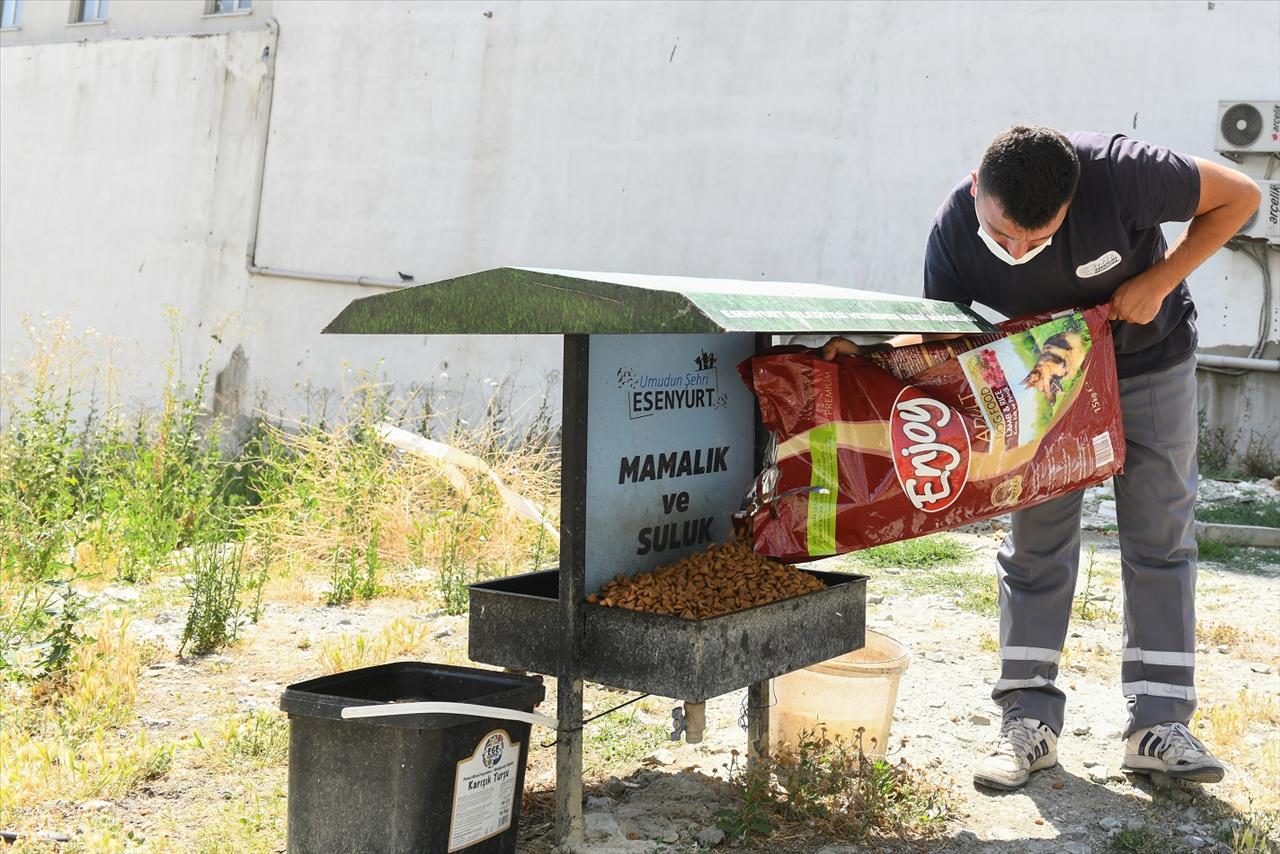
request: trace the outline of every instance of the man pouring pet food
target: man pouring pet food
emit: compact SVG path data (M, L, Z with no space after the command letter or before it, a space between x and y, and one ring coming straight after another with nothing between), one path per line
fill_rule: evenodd
M1015 126L995 136L976 169L946 197L930 228L925 257L924 296L966 304L979 302L1010 317L1059 308L1108 303L1113 326L1127 457L1124 472L1114 478L1124 597L1122 692L1129 699L1123 770L1218 783L1225 768L1187 727L1197 703L1194 682L1196 560L1193 514L1197 488L1196 311L1185 278L1234 234L1259 204L1258 187L1243 174L1220 165L1120 135L1058 132L1044 127ZM1012 531L999 551L1001 673L991 696L1004 709L1000 736L974 772L975 783L1004 791L1023 786L1032 772L1055 765L1066 697L1055 684L1074 594L1079 558L1082 491L1013 513ZM1056 376L1071 368L1071 341L1045 348L1026 381L1052 395ZM854 343L835 337L824 348L825 358L858 352ZM1170 248L1159 228L1164 222L1191 221ZM919 337L901 336L890 344L914 343Z

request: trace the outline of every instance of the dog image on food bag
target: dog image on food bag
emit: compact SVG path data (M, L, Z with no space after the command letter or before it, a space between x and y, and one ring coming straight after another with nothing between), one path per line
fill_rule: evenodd
M1052 404L1056 403L1057 397L1067 383L1079 373L1087 351L1083 336L1077 332L1060 332L1046 340L1040 350L1034 366L1022 381L1023 387L1036 389Z

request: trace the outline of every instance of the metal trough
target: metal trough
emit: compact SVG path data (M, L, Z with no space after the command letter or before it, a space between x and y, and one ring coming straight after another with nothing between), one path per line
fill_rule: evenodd
M841 655L864 645L866 577L800 568L826 584L823 590L706 619L691 620L612 607L582 604L584 635L578 666L583 679L611 687L698 702ZM558 570L546 570L471 585L470 594L469 656L475 661L526 671L553 674L562 672Z

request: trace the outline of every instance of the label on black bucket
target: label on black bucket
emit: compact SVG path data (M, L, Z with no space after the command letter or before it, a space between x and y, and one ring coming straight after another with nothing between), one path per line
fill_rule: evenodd
M457 763L448 852L456 851L506 831L512 823L517 774L521 748L520 743L513 743L505 730L493 730L480 740L472 756Z

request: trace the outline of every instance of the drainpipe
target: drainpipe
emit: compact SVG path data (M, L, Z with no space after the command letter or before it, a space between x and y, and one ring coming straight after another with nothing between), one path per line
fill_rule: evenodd
M258 241L263 189L265 174L271 115L274 98L274 81L280 29L277 19L271 16L265 24L271 35L271 42L264 52L267 70L261 85L262 99L265 103L259 125L259 159L254 180L249 237L246 252L246 269L252 275L392 289L398 289L406 286L402 280L360 275L352 275L313 271L305 271L261 266L256 263L256 249Z
M1245 371L1243 372L1254 371L1280 373L1280 359L1274 359L1239 357L1196 352L1197 366Z

